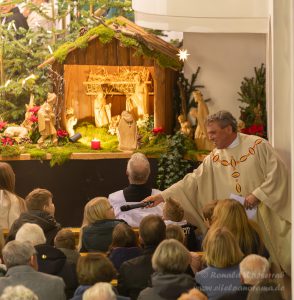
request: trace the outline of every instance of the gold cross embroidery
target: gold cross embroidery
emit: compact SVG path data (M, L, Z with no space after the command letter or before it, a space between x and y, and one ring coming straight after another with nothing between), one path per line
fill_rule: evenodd
M235 188L238 194L240 194L242 190L242 188L240 184L239 183L240 172L236 170L239 164L243 163L244 162L248 159L248 157L255 155L255 149L257 145L263 142L263 140L259 138L260 139L255 140L254 144L253 146L248 148L248 153L243 155L237 160L232 156L230 160L231 161L229 161L225 159L221 159L219 154L214 151L211 152L211 156L213 163L218 163L222 165L223 166L232 168L232 172L231 176L234 178L236 183Z

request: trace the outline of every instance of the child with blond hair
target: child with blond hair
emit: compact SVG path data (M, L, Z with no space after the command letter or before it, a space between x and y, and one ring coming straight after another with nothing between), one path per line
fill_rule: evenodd
M200 241L198 241L196 236L194 231L198 228L197 227L187 222L184 218L184 210L182 206L179 202L172 198L168 198L165 202L163 208L163 220L165 221L166 225L172 224L179 225L183 230L185 234L186 240L186 244L187 248L191 251L201 251L201 245Z

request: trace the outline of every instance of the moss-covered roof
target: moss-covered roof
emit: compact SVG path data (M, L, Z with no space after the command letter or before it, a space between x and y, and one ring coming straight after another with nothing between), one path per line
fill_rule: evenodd
M142 28L124 17L119 17L109 20L105 23L91 29L84 35L79 37L73 42L68 42L59 47L53 54L53 56L48 59L38 67L42 67L48 64L51 64L57 61L62 64L66 59L67 55L77 49L86 48L89 42L95 39L99 39L100 42L104 44L111 42L113 38L115 38L120 41L123 46L136 49L137 54L149 57L155 60L161 66L167 68L180 69L182 65L178 58L178 48L177 48L153 34L147 32Z

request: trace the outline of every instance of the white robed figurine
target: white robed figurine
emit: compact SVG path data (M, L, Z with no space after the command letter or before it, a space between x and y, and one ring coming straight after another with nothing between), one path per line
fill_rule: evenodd
M95 123L96 127L100 127L105 126L109 124L111 120L111 102L110 104L106 104L106 100L103 91L102 91L98 93L97 96L94 101L94 107Z
M137 129L136 122L133 115L127 111L123 111L121 115L121 118L119 122L118 129L118 134L119 146L118 146L120 150L135 150L137 147Z

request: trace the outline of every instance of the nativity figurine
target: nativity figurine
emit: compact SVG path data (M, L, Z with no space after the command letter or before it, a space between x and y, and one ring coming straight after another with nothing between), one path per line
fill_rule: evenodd
M49 137L50 137L53 144L57 145L58 140L57 137L57 133L55 127L56 117L53 109L57 99L57 97L55 93L48 93L47 99L45 103L41 106L38 112L38 120L39 132L41 136L38 141L39 148L43 146L45 140Z
M207 105L204 101L202 95L202 93L198 90L194 90L193 93L194 100L197 105L197 108L192 108L190 111L190 115L195 118L196 118L197 122L197 124L194 136L197 149L202 150L211 150L214 148L212 143L209 140L205 124L207 118L209 114L209 111Z
M94 108L95 122L95 126L97 127L101 127L106 126L110 123L111 119L111 102L110 104L106 104L106 100L103 91L101 90L102 91L98 92L97 96L94 101Z
M121 150L135 150L137 147L137 129L136 122L134 117L130 112L124 111L123 111L121 115L121 116L118 127L118 136L119 144L118 148Z
M148 114L148 98L149 96L148 85L144 82L139 74L135 74L134 79L135 83L134 92L128 95L126 101L126 110L133 114L136 120L141 119L142 119L145 114Z
M66 110L66 123L65 125L67 133L68 131L69 137L71 137L75 135L75 133L74 127L77 123L77 119L74 114L74 109L71 107Z

